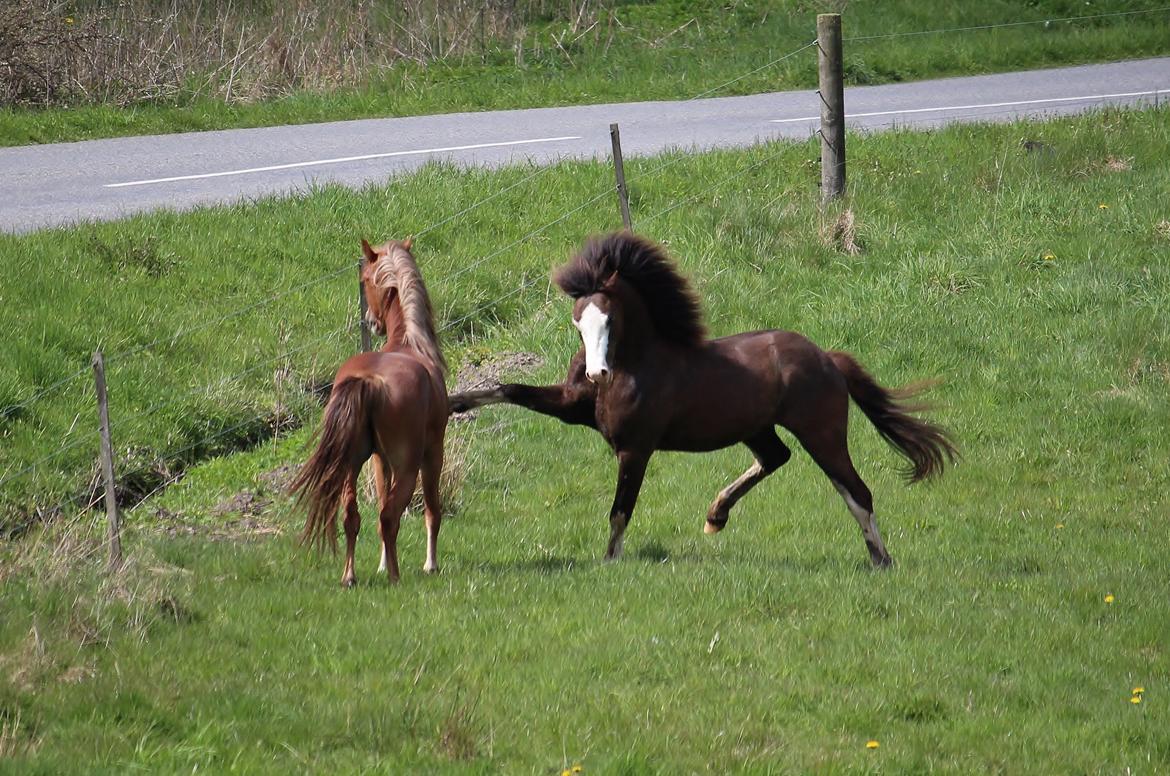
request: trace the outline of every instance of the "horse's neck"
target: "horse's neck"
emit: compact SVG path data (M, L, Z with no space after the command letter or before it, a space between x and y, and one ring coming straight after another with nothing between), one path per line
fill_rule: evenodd
M402 312L400 303L395 295L395 298L386 312L384 320L386 335L386 341L382 351L387 352L401 350L406 346L405 340L407 332L405 318Z
M625 293L622 300L623 308L622 334L614 344L613 368L619 370L633 368L644 361L660 344L656 330L647 308L640 298L634 293Z

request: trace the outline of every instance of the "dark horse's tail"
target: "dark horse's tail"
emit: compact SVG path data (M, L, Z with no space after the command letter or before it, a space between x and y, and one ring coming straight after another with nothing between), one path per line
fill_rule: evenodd
M911 463L904 473L910 483L941 474L947 462L953 463L958 454L956 446L944 429L914 416L914 413L924 410L926 406L905 403L930 385L920 384L898 389L884 389L849 353L832 351L827 354L845 378L850 395L885 440Z
M382 397L382 387L378 382L350 376L333 387L317 436L320 441L309 459L301 468L289 488L289 492L297 496L297 504L306 510L307 516L300 542L323 549L327 542L335 552L337 543L336 518L343 490L374 446L370 419Z

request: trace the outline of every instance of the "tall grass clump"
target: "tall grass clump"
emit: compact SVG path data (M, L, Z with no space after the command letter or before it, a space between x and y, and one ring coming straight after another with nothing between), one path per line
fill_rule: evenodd
M119 105L188 101L206 97L228 103L260 101L301 91L320 92L357 85L401 60L424 64L485 51L488 44L521 33L526 19L552 20L567 14L566 5L538 0L502 3L465 0L407 0L395 3L360 0L258 4L224 2L190 3L126 0L115 4L62 2L55 0L12 0L0 8L0 62L4 71L0 105L40 106ZM574 27L596 17L606 0L586 0L571 9Z

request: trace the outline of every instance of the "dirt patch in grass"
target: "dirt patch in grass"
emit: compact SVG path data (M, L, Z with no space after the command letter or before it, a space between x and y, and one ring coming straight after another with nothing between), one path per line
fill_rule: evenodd
M530 374L544 364L544 360L537 354L526 352L502 352L487 355L470 361L461 367L458 371L452 393L486 389L499 385L504 377ZM476 411L472 410L467 412L454 414L451 420L460 422L475 419Z
M259 498L250 491L243 491L222 502L212 510L212 514L221 520L213 523L189 519L181 513L159 508L154 511L155 523L165 535L170 537L187 536L200 536L212 541L245 541L260 537L280 535L284 531L280 526L264 517L273 501Z

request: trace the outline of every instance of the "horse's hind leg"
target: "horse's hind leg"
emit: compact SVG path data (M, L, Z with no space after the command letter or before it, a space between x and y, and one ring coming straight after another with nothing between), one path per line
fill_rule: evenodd
M373 469L373 475L377 496L377 501L380 506L384 503L392 483L390 468L380 455L374 454L371 458ZM388 568L387 549L382 529L381 520L377 523L380 546L380 562L377 573L386 573Z
M810 434L798 434L801 443L826 474L845 501L848 508L860 527L873 564L878 567L889 567L893 562L884 545L875 519L871 492L855 470L848 451L846 430L843 422L838 429L826 424Z
M342 587L353 587L356 583L356 576L354 566L355 547L361 520L357 501L356 478L356 472L347 482L341 499L345 509L344 530L346 541L346 552L345 565L341 582Z
M709 509L703 531L709 535L719 532L726 526L731 508L752 488L789 460L792 452L777 436L774 430L769 428L744 443L751 450L756 460L741 476L719 493Z
M437 561L437 543L441 522L440 481L443 463L443 448L441 440L425 456L421 471L426 529L427 534L426 557L423 570L428 573L439 573L439 567Z
M382 502L380 516L381 530L385 547L384 552L386 556L388 580L392 583L398 582L400 575L396 544L402 515L408 506L414 490L418 474L418 463L394 469L393 482Z

